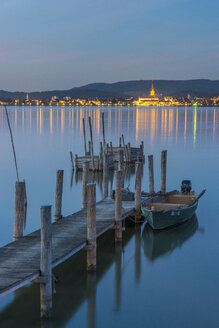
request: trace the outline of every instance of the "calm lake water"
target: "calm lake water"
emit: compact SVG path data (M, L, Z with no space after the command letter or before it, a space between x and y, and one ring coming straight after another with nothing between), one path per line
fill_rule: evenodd
M26 179L28 204L25 228L25 234L32 232L40 227L40 205L54 204L56 169L64 169L63 215L67 215L81 208L81 175L71 174L69 150L78 155L84 154L82 118L92 116L95 148L95 153L99 152L99 143L102 139L101 112L105 113L106 139L116 146L122 133L133 146L138 146L143 139L146 158L143 175L142 188L148 191L147 155L154 154L155 188L158 192L160 185L160 152L164 149L168 149L167 172L167 190L180 188L181 180L191 178L193 187L197 193L206 188L207 192L200 202L197 212L197 216L185 224L176 228L156 233L147 227L143 229L134 227L130 221L126 222L123 245L115 248L113 232L108 232L98 240L97 263L97 272L93 275L87 275L85 253L81 251L53 271L59 279L53 301L54 316L50 325L42 324L39 319L39 286L32 284L0 299L0 323L2 327L150 327L219 327L219 220L218 216L219 184L219 108L159 108L103 107L99 108L61 107L54 108L44 107L10 107L8 110L15 143L20 179ZM16 175L6 118L4 109L0 106L0 202L1 206L0 235L0 246L12 241L13 231L14 198ZM96 175L89 178L97 183L97 200L102 198L102 186L101 175ZM134 167L129 167L126 178L126 185L130 184L130 188L134 189ZM110 183L113 189L113 176Z

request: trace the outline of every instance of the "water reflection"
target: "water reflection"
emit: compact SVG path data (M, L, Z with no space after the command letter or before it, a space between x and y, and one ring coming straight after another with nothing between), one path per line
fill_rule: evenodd
M126 126L126 130L129 134L131 124L135 124L135 141L137 145L141 139L148 138L152 146L156 139L160 138L161 142L166 142L171 143L173 139L177 144L179 141L178 135L183 136L184 146L189 138L192 138L193 147L195 147L198 135L203 137L202 129L205 127L205 136L208 137L208 130L211 134L213 142L217 136L218 112L216 108L200 108L196 107L192 108L133 108L129 107L126 111L122 108L114 108L108 107L107 112L105 125L109 130L113 123L115 133L118 136L125 121ZM66 129L71 128L73 134L82 133L82 118L90 115L92 119L95 134L101 136L101 114L106 108L92 107L61 107L9 107L9 114L16 130L21 127L23 132L28 128L33 129L32 122L36 122L36 130L41 134L47 131L54 135L54 126L57 127L56 131L64 134ZM0 108L0 125L3 126L3 110ZM88 127L86 124L86 129L88 132Z
M142 235L142 243L144 250L145 255L152 261L153 261L162 256L166 254L170 254L175 248L180 247L190 238L194 235L198 228L198 220L195 214L191 219L186 222L182 224L168 229L162 230L155 230L151 229L149 225L146 225Z

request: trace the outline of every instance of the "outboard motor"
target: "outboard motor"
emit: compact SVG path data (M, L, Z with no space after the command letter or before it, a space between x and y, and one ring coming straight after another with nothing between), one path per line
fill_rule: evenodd
M181 192L184 194L190 193L192 188L191 181L192 180L183 180L181 184Z

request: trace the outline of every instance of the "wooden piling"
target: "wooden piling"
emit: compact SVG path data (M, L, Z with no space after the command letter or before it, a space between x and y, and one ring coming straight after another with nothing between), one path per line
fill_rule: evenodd
M164 193L166 192L166 171L167 155L167 151L165 150L164 149L161 153L161 187L160 191Z
M87 161L86 160L83 164L82 182L82 209L86 208L87 206L87 186L89 178L89 162Z
M115 174L115 242L118 243L122 241L122 204L121 185L121 171L116 171Z
M62 202L63 184L63 178L64 172L63 170L59 170L57 171L56 186L55 203L55 209L54 220L57 221L62 218Z
M121 136L119 139L119 146L121 149L122 145Z
M103 198L104 198L108 197L108 187L109 171L108 158L108 154L105 153L103 159Z
M88 144L88 155L91 155L91 141L89 139Z
M86 135L85 122L84 118L83 117L82 121L83 119L83 129L84 139L84 143L85 155L86 157L87 151Z
M128 143L128 147L127 145L128 152L127 150L128 153L127 158L128 158L128 162L131 163L131 145L129 141Z
M96 269L96 184L88 184L87 187L87 242L88 246L87 253L87 271L95 271Z
M13 239L14 241L18 240L23 237L23 231L25 212L25 208L24 204L25 196L25 183L23 182L17 181L15 185L15 205L14 224Z
M71 151L70 152L70 157L71 163L72 171L74 171L74 166L73 155Z
M89 115L89 123L90 131L91 145L91 149L92 163L92 167L93 171L95 169L94 162L94 155L93 144L93 140L92 127L91 118Z
M149 155L148 158L148 166L149 182L149 193L152 194L154 193L154 176L153 161L153 155Z
M123 151L121 148L119 151L119 157L118 166L118 170L121 171L121 188L124 188L124 158Z
M110 151L112 155L113 153L113 149L112 142L110 142Z
M41 209L41 250L40 269L41 273L40 294L40 312L41 318L47 318L51 317L52 313L52 235L51 212L51 206L42 206Z
M105 148L106 144L105 139L105 131L104 116L104 112L102 112L102 126L103 140L103 148L105 153Z
M136 162L135 165L135 219L136 221L140 219L141 217L141 176L142 166L140 162Z

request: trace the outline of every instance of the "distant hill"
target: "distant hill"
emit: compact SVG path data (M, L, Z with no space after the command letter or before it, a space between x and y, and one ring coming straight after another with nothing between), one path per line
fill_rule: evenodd
M68 90L58 90L38 92L32 92L28 93L30 99L51 99L51 97L56 96L60 97L69 96L73 98L93 98L110 99L114 98L137 97L144 95L149 94L152 81L150 80L137 80L135 81L127 81L112 83L95 83L73 88ZM188 93L192 96L202 97L219 96L219 80L196 79L198 80L154 80L154 85L156 93L161 95L177 97L184 97L188 95ZM0 90L0 100L13 99L25 99L26 95L26 92L11 92Z

